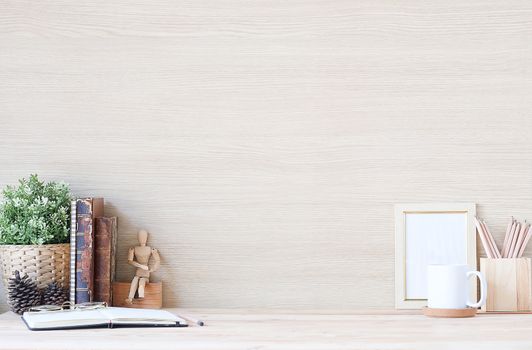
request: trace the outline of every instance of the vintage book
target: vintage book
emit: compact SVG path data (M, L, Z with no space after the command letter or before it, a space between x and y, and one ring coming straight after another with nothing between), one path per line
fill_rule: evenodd
M115 262L115 250L117 234L117 217L96 217L94 227L95 227L94 242L94 296L93 301L101 302L105 302L110 306L112 301L112 284L114 280Z
M103 216L104 212L104 202L103 198L81 198L77 199L76 212L77 219L76 246L76 303L90 302L93 300L94 276L93 272L94 266L94 262L93 258L94 248L93 242L94 238L94 221L95 217Z
M183 319L167 311L161 310L119 308L109 307L107 308L88 309L86 310L39 312L25 312L22 317L27 326L31 330L56 330L65 329L98 328L133 327L184 327L188 326L187 322Z
M75 291L76 271L76 235L77 229L76 231L77 222L76 209L77 201L72 199L71 204L71 212L70 235L70 278L69 301L75 304L75 297L76 289Z

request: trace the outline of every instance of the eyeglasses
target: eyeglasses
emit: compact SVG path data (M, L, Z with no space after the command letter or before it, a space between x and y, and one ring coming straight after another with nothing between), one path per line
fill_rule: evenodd
M75 304L69 301L66 301L61 306L55 305L45 305L35 306L28 309L28 312L46 312L69 311L76 311L91 310L105 308L108 306L106 302L89 302L85 303Z

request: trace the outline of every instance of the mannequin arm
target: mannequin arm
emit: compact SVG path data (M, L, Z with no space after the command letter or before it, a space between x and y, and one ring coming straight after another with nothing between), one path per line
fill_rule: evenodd
M134 248L130 248L128 254L128 264L129 264L138 268L140 268L144 270L149 270L149 267L145 265L140 264L135 261L134 260Z
M160 265L160 256L157 249L152 249L152 257L154 261L154 265L153 266L149 271L150 272L154 272L159 269Z

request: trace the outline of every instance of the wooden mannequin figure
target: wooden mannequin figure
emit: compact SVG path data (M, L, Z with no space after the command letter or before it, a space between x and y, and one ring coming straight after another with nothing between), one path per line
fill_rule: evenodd
M148 237L148 233L145 229L138 232L138 239L140 246L130 248L128 254L128 263L136 267L136 273L131 283L130 291L128 297L125 301L128 304L132 304L136 292L138 291L138 298L143 300L145 287L149 281L150 273L156 271L160 266L160 257L158 251L146 245ZM153 257L154 263L150 269L149 264L150 257Z

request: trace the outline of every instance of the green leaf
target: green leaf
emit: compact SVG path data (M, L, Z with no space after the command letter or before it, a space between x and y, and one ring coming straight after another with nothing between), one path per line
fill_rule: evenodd
M0 205L0 244L42 244L67 243L69 236L70 212L70 203L71 197L68 185L63 183L51 182L46 183L39 180L37 174L31 174L28 180L24 178L20 179L18 186L7 186L2 190L3 201Z

